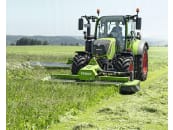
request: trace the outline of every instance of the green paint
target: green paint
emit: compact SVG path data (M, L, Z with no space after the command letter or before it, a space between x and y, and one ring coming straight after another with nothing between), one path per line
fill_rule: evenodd
M81 69L80 70L78 73L80 81L81 80L86 80L84 81L88 80L91 81L95 80L96 76L98 75L97 72L100 68L99 65L88 65L83 68Z
M127 77L123 77L109 76L100 76L99 75L98 80L102 81L106 81L110 82L108 81L113 82L113 81L116 82L126 82L130 79ZM115 84L116 86L116 83Z
M140 81L138 80L132 80L134 81L129 81L122 84L124 86L128 86L126 87L130 86L133 86L140 85Z
M88 65L98 65L97 61L95 57L94 56L91 60L90 58L90 61Z
M109 44L109 46L107 52L105 56L100 56L102 57L106 57L106 58L111 60L114 56L116 52L116 47L115 42L116 42L115 38L101 38L96 40L106 40L110 41Z
M127 49L131 49L134 55L137 55L138 53L138 49L140 42L141 41L137 39L133 39L135 40L127 41L126 47Z
M51 75L51 78L54 79L65 79L74 80L78 80L79 79L79 75L75 75L61 74L54 74L56 75Z
M95 57L94 57L90 60L89 64L81 69L80 70L78 73L80 81L81 80L86 80L84 81L89 80L90 81L95 80L96 76L98 75L97 72L98 70L102 70L101 69L97 62Z
M132 42L132 51L134 55L137 55L138 53L138 47L140 43L140 40L136 39Z

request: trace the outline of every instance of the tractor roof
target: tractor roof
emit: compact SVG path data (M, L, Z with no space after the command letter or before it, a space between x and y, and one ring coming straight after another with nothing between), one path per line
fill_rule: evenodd
M124 21L124 17L126 16L120 15L111 15L109 16L103 16L99 18L100 20L105 21Z

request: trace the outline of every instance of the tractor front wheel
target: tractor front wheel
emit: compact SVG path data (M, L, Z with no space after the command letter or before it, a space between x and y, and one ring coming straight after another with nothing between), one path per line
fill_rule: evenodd
M114 67L117 72L129 72L134 71L134 66L133 68L134 64L133 61L133 57L131 56L126 57L128 56L120 56L114 60Z
M114 66L117 72L130 72L134 73L134 60L132 56L120 56L118 57L117 57L114 63ZM135 86L136 85L132 86L121 86L119 92L122 94L133 94L137 92L138 90L139 92L139 86ZM132 74L130 78L132 80L134 79L134 75ZM126 76L125 74L124 76Z
M74 56L76 57L73 58L72 66L71 70L72 74L77 74L81 68L82 68L88 64L90 59L88 55L87 54L83 55L78 54Z

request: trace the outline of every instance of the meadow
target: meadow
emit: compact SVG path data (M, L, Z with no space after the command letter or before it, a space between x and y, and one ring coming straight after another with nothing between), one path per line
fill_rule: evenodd
M141 83L141 91L133 95L124 96L119 94L117 88L113 86L105 87L97 85L98 86L79 84L81 85L44 81L40 80L53 73L70 73L70 70L56 69L47 69L40 67L33 67L28 64L28 62L33 61L60 62L65 62L74 55L76 50L84 50L83 46L26 46L7 46L7 64L6 62L7 70L6 69L7 77L7 84L6 88L7 94L7 114L6 124L7 130L35 130L58 129L62 130L79 128L80 124L80 120L71 121L72 117L77 117L83 121L87 121L92 110L98 108L100 113L103 115L101 108L105 106L99 106L102 104L109 106L108 102L116 104L120 111L113 108L108 109L104 116L109 115L109 110L115 114L115 111L119 116L115 118L123 119L128 122L115 123L111 122L100 122L91 119L90 122L94 122L100 129L105 129L110 128L103 125L107 123L112 128L121 127L127 129L132 125L139 129L156 130L167 130L167 68L168 64L167 49L166 47L151 47L149 51L149 72L147 81ZM69 111L71 116L68 116L68 120L65 124L62 119ZM132 110L130 109L136 105L136 109ZM127 107L123 108L122 104ZM84 112L84 115L80 114Z

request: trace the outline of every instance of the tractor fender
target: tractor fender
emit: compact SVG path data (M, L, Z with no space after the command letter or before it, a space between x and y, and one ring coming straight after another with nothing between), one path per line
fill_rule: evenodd
M90 54L86 51L75 51L75 53L77 53L79 55L87 55L85 54L89 55Z
M137 53L138 55L142 55L143 54L143 50L144 46L146 46L148 51L149 47L149 46L147 42L145 41L141 41L138 46L138 50Z

